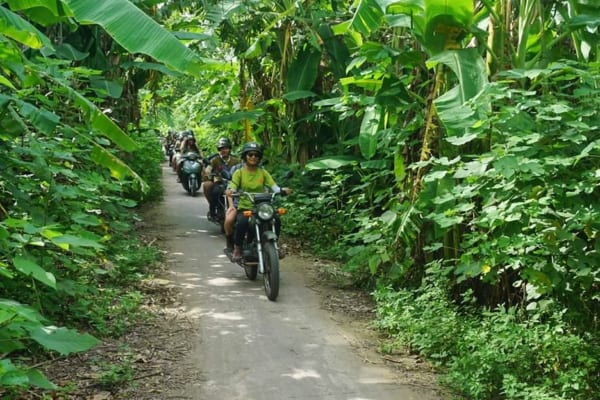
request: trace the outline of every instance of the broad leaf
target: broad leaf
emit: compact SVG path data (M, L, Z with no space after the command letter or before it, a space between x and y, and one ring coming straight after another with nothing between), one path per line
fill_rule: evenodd
M362 154L366 159L370 159L376 154L378 138L377 132L378 132L382 115L382 111L380 107L376 105L373 105L366 108L360 128L359 141L359 146Z
M16 269L25 275L31 276L38 281L52 288L56 289L56 279L53 274L47 271L40 266L33 260L29 258L22 256L16 256L13 260L13 264Z
M20 14L26 15L29 20L45 27L61 22L61 20L64 16L61 5L58 0L7 0L6 2L12 11L20 11Z
M38 323L45 322L46 320L38 311L29 306L25 305L13 300L6 299L0 298L0 310L14 314L18 316L18 318L28 321Z
M337 169L349 165L355 164L359 161L355 157L349 156L335 156L333 157L328 157L313 159L306 164L305 168L308 170L318 170Z
M29 380L29 384L33 386L38 388L50 390L56 389L59 387L54 384L40 371L36 369L28 369L26 373Z
M319 34L323 42L323 46L331 60L329 66L332 70L336 78L339 79L345 76L345 71L350 59L350 52L345 42L340 37L336 37L331 27L327 24L321 24L319 27Z
M110 97L117 99L121 97L123 90L123 85L119 82L112 80L108 80L100 78L96 78L92 77L90 81L92 89L102 94L108 95Z
M367 37L372 32L379 28L383 19L383 12L376 0L360 0L360 1L353 17L350 22L350 29L358 32Z
M132 54L139 53L146 54L180 72L185 72L195 75L199 75L204 64L200 58L170 33L129 1L125 0L115 0L98 2L85 0L61 0L66 7L69 14L82 24L94 24L102 26L113 39Z
M297 57L290 67L287 76L287 88L288 92L301 91L307 91L311 90L317 78L319 65L321 60L321 52L311 47L310 47L299 52Z
M394 155L394 174L396 179L397 187L401 187L403 181L406 175L406 169L404 157L400 151L396 151Z
M51 40L41 32L28 22L13 12L3 7L0 7L0 34L11 38L29 47L37 49L44 47L52 48Z
M96 338L88 334L80 334L74 330L62 327L48 326L44 327L38 327L31 330L30 333L31 338L46 348L57 352L63 355L67 355L72 353L85 351L95 346L100 342Z
M77 247L89 247L98 249L102 249L105 247L97 241L66 234L68 235L61 235L50 239L53 243L62 248L68 249L72 246Z
M479 94L488 82L486 72L485 64L475 48L455 51L448 51L438 54L427 61L427 67L432 68L441 63L447 66L455 73L458 80L458 85L438 98L434 102L438 115L448 130L450 136L462 136L470 133L469 128L474 125L477 120L484 117L464 104ZM485 104L481 112L488 112L491 108L491 104ZM466 143L468 139L461 142Z
M474 9L472 0L425 0L425 27L424 46L434 54L444 50L453 49L459 49L461 41L465 35L473 17Z

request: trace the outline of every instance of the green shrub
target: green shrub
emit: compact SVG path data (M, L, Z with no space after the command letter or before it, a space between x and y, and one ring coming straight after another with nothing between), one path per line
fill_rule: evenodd
M477 316L464 312L447 300L445 290L435 286L428 286L413 292L405 290L395 291L388 287L381 287L374 293L378 304L376 326L388 334L398 345L406 346L433 361L444 373L441 380L457 391L474 400L505 399L525 400L560 399L588 400L600 391L599 368L600 352L593 336L570 331L561 312L554 312L542 321L535 318L527 319L514 308L489 311Z

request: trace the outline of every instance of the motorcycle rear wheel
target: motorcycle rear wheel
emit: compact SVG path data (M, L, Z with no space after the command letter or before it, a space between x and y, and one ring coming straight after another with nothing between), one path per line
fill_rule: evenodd
M267 241L263 247L264 274L263 274L265 293L269 300L274 301L277 299L279 290L279 259L277 250L273 241Z

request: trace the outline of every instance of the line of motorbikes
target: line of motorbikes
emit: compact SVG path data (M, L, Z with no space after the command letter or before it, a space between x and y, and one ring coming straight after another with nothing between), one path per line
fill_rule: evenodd
M205 167L203 157L196 151L187 151L182 154L181 147L181 143L189 137L193 137L192 131L185 131L176 135L168 135L165 150L169 160L169 164L174 171L178 173L178 179L185 191L189 193L194 198L201 187L202 179L202 172Z
M275 204L279 194L275 193L257 193L237 192L235 197L244 196L250 199L253 204L253 209L245 212L249 218L249 229L243 244L243 256L237 263L244 269L248 280L256 280L258 273L263 275L263 284L267 298L273 302L277 299L279 291L279 278L280 272L279 261L283 256L278 240L275 224L280 215L285 214L285 209L276 207ZM203 171L208 165L210 159L203 159L200 154L192 152L181 154L177 141L167 142L165 148L171 168L176 172L178 163L182 163L178 177L183 187L193 198L200 189ZM220 190L223 194L218 197L218 202L213 208L213 212L208 211L207 219L218 226L223 234L225 218L228 206L225 190L227 183L231 178L232 171L224 169L221 173L221 182L215 182L214 190ZM226 254L232 261L232 255L230 249L225 249ZM283 179L287 181L292 175L291 170ZM214 181L215 175L209 173L208 178Z

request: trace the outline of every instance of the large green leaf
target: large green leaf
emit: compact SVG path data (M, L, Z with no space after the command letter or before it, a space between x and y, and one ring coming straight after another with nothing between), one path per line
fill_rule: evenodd
M31 275L35 279L40 282L46 285L55 289L56 287L56 279L53 274L45 270L40 266L33 260L29 258L22 256L16 256L13 260L13 264L16 269L25 275Z
M27 19L42 26L48 26L60 22L61 18L64 18L64 14L61 5L58 0L7 0L6 2L9 6L11 10L20 12L20 14L26 15Z
M425 27L424 46L434 54L447 49L453 49L458 48L460 42L464 36L471 22L474 12L473 0L425 0Z
M247 9L245 5L245 1L239 0L231 0L227 1L225 0L214 4L210 4L206 5L206 19L214 23L215 27L219 25L224 21L239 13L243 13L247 11Z
M425 0L378 0L378 2L386 13L385 19L389 26L397 27L412 28L416 36L424 37L425 11Z
M43 327L42 326L31 329L30 334L31 339L48 349L53 350L63 355L67 355L76 352L85 351L95 346L99 343L98 339L88 334L80 334L74 330L62 327L49 326Z
M301 91L310 91L314 84L318 75L318 69L321 58L321 52L315 48L309 47L299 52L296 58L288 70L287 79L287 88L288 92Z
M432 68L441 63L447 66L455 73L458 80L458 85L438 98L434 102L438 115L448 130L450 135L468 134L467 128L473 125L479 117L478 113L465 106L466 102L479 94L488 82L486 72L485 63L475 48L443 52L427 60L427 67ZM488 111L491 107L488 103L481 111Z
M39 49L45 46L46 47L52 48L51 40L38 30L30 23L11 11L5 8L0 6L0 34L7 36L31 48Z
M372 105L367 107L364 114L360 129L359 140L359 145L362 155L367 159L372 158L375 154L377 149L378 135L377 135L380 125L382 113L381 107L377 105Z
M90 247L98 249L102 249L105 247L96 240L88 239L72 235L66 234L54 237L50 239L53 243L62 248L66 250L70 249L71 246L76 247Z
M350 23L350 28L366 36L379 28L383 20L384 13L376 0L361 0Z
M80 0L61 0L67 9L69 14L82 24L96 24L102 26L113 39L132 54L141 53L151 56L156 60L178 71L198 75L205 64L200 57L189 49L173 35L163 28L156 22L129 1L125 0L98 1Z
M356 164L358 161L356 157L348 156L332 156L330 157L326 157L313 159L308 162L305 167L308 170L318 170L337 169L349 165Z
M49 381L47 377L40 371L36 369L28 369L26 372L30 385L44 389L52 390L58 388L58 386Z
M0 298L0 312L6 312L15 315L19 319L31 322L37 323L46 322L46 318L41 315L38 311L31 307L20 303L16 301L8 299ZM11 315L10 319L15 318Z
M339 37L335 35L330 25L324 23L319 26L318 32L323 42L323 46L331 60L329 66L337 79L338 79L346 75L346 68L350 60L350 52L345 42Z

